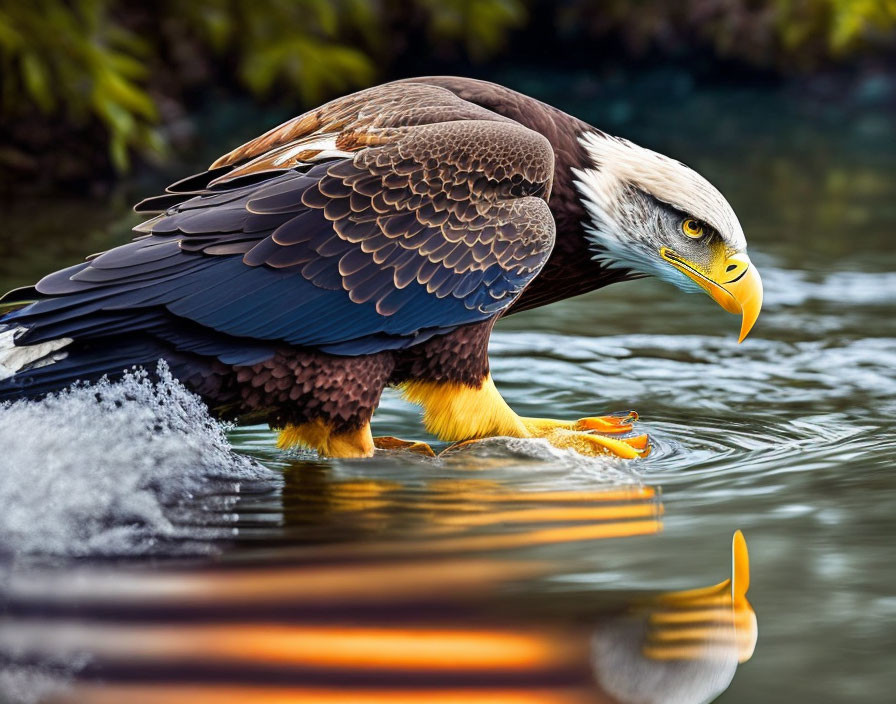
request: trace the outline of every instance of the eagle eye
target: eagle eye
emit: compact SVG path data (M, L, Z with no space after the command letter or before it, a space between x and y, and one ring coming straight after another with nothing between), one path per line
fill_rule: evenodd
M683 232L687 237L696 239L701 237L707 232L708 228L699 221L693 218L687 218L682 221L681 228Z

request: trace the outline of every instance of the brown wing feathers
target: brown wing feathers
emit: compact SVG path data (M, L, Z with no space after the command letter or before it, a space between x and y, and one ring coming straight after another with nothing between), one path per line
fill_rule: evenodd
M376 301L379 314L390 315L400 297L395 293L415 281L440 298L451 294L464 299L487 280L490 268L497 267L493 274L525 279L538 270L550 250L553 236L552 221L544 200L527 196L542 196L550 186L550 154L522 127L470 121L425 126L398 132L390 144L365 150L352 159L333 163L319 182L301 193L302 205L321 211L332 224L332 234L322 241L315 241L301 216L286 223L245 255L247 265L292 266L322 257L340 256L338 266L344 287L354 302ZM276 195L251 199L248 209L261 214L279 206ZM471 157L465 147L470 143L490 145L486 155ZM525 168L516 168L513 161L520 152L527 157Z
M69 334L77 338L82 305L85 329L96 329L89 316L149 309L216 330L216 334L309 346L339 354L363 354L412 345L430 335L489 318L506 309L543 266L554 244L554 223L547 204L553 172L553 152L547 140L538 133L463 100L441 87L403 84L379 87L336 101L276 129L218 161L211 172L175 183L171 194L142 205L166 210L136 229L150 238L118 248L72 270L48 276L36 288L45 296L78 295L84 300L44 300L24 315L35 328L63 321Z
M221 177L221 182L250 173L277 168L291 168L316 157L315 152L325 152L330 140L333 149L350 152L383 143L379 130L461 120L477 120L511 122L489 110L467 102L448 90L424 84L386 84L340 98L286 122L216 160L211 169L236 166L231 173Z
M343 98L288 122L216 161L209 190L225 189L248 177L307 165L307 161L334 156L334 149L353 151L329 166L311 187L299 179L260 185L244 207L257 216L300 213L277 226L270 237L253 244L239 233L218 239L213 244L184 240L183 249L225 255L244 252L246 265L277 268L302 267L302 274L324 288L335 288L325 260L337 257L342 286L356 303L375 302L380 315L393 315L407 298L399 292L415 281L440 299L451 294L467 299L482 286L493 286L493 296L470 299L470 306L494 304L517 292L543 263L553 243L553 221L545 203L550 191L554 157L549 144L538 134L438 87L408 84L383 86ZM325 237L315 225L313 215L299 212L302 207L323 212L332 229Z

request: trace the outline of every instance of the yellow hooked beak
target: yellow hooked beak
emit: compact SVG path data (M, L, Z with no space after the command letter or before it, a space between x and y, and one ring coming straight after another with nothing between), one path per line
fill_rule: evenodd
M706 290L710 297L728 312L742 315L742 324L739 339L739 343L743 341L754 325L759 315L763 298L763 285L758 271L745 253L738 253L716 257L710 272L704 272L702 268L678 255L666 246L659 251L663 258Z

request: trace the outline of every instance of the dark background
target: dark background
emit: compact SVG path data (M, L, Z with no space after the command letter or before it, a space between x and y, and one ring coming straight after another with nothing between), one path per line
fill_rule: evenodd
M456 74L499 80L542 97L561 96L565 107L606 119L619 129L640 118L629 104L608 112L599 110L621 96L634 103L649 98L667 107L690 99L695 89L733 86L787 89L821 114L831 107L896 100L894 85L896 5L890 0L570 0L554 3L537 0L277 0L211 0L139 2L124 0L0 0L0 59L2 63L0 173L3 195L8 199L23 193L64 192L103 195L124 177L166 170L178 174L186 167L204 163L263 128L335 96L393 78L432 74Z

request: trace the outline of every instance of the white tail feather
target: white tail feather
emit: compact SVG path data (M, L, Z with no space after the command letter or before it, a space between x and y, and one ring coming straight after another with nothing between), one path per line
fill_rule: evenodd
M15 341L16 336L26 330L22 327L17 327L0 332L0 380L9 378L28 365L37 366L44 366L64 358L68 353L53 354L72 342L72 338L62 338L33 345L16 346Z

